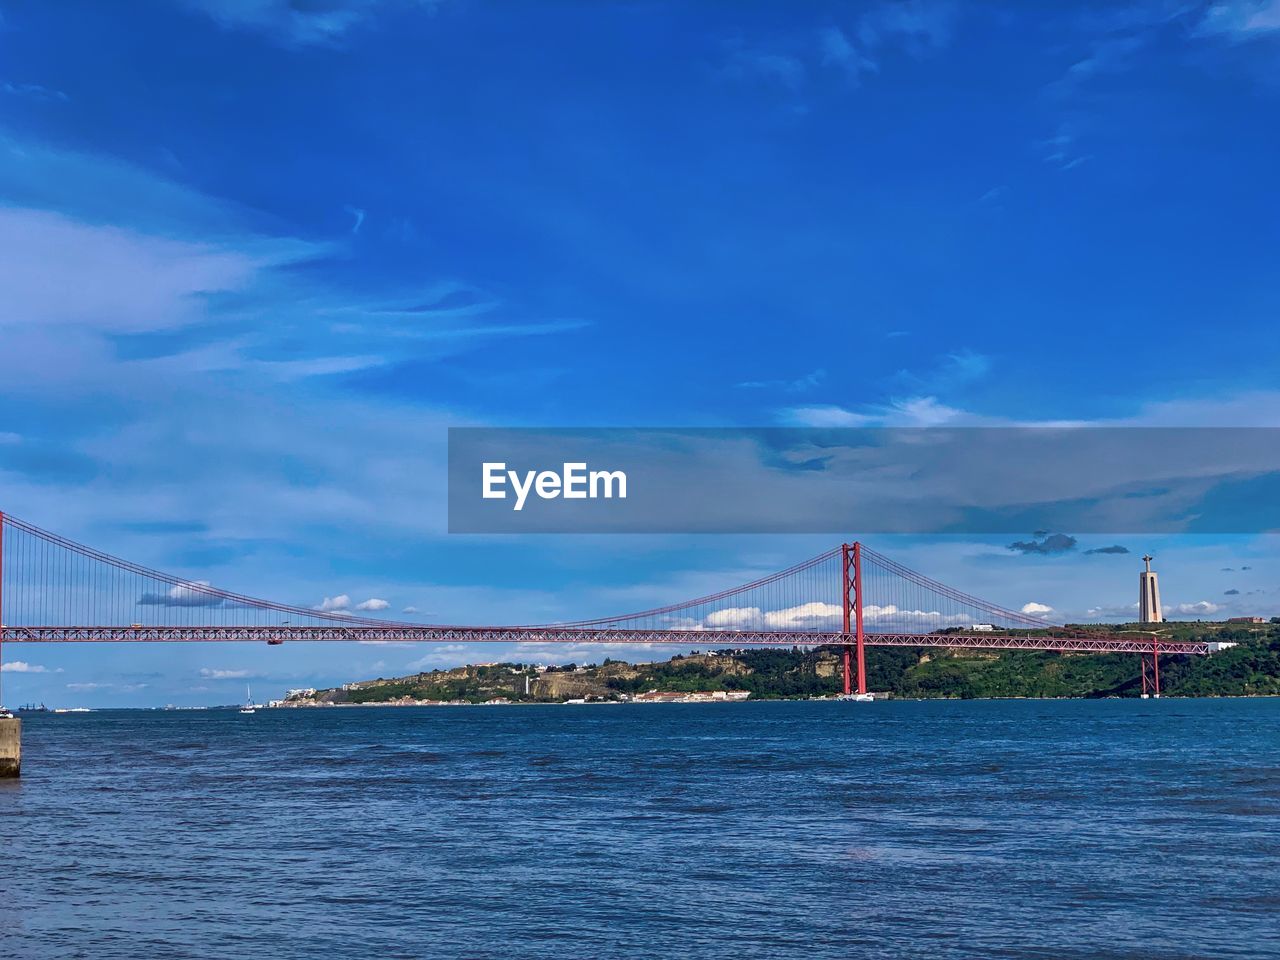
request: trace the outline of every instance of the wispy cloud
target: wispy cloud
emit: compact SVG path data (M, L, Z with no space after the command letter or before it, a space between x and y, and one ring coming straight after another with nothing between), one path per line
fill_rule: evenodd
M779 421L789 426L832 427L908 426L920 427L939 426L968 418L964 411L941 402L934 396L918 396L867 406L858 410L850 410L837 405L816 405L789 407L779 412Z
M419 9L427 13L434 12L441 0L327 0L317 3L306 3L295 0L181 0L185 5L206 15L224 27L254 31L288 45L332 45L338 42L354 28L372 20L380 13L395 9Z
M353 223L351 229L351 234L358 234L365 220L366 214L366 210L350 205L345 205L343 209L347 213L353 217Z
M861 53L843 30L838 27L830 26L819 30L819 41L822 65L838 67L852 83L858 83L863 73L878 73L879 67L875 62Z
M897 43L902 45L912 56L924 56L947 46L950 42L959 13L957 4L941 0L896 0L873 7L861 17L857 25L857 36L867 48L874 49Z
M737 384L738 388L749 389L770 389L793 393L807 392L820 386L826 378L826 370L818 369L793 379L767 380L744 381Z
M787 407L778 412L779 420L787 425L821 427L908 426L939 426L972 417L966 412L944 402L932 391L944 393L965 387L988 376L994 366L991 357L968 348L941 355L929 366L919 370L900 369L890 380L896 388L907 395L853 409L834 404L810 404Z
M1076 136L1066 124L1060 126L1054 135L1041 141L1038 145L1042 152L1042 158L1045 163L1062 171L1072 170L1092 159L1092 155L1083 153L1078 149Z
M944 392L969 385L984 378L991 372L993 365L992 357L968 348L941 355L931 365L918 370L902 369L895 374L894 382L901 387L921 391L933 391Z
M7 81L0 83L0 90L9 95L44 101L68 102L70 98L65 92L34 83L17 83Z
M1147 3L1118 5L1077 15L1076 26L1081 35L1074 46L1077 51L1058 78L1046 86L1046 93L1071 109L1075 117L1087 117L1095 110L1085 94L1157 57L1169 55L1169 50L1184 50L1187 44L1223 38L1235 42L1253 41L1280 33L1280 0L1224 0L1207 6L1178 0L1156 0ZM1042 142L1045 161L1063 171L1070 171L1092 160L1094 155L1081 147L1078 134L1061 125L1056 135Z
M193 322L203 315L204 297L245 288L263 269L307 256L308 245L286 241L271 251L266 243L257 251L158 237L127 228L90 225L50 211L0 207L0 285L6 290L6 308L0 315L0 326L28 324L73 326L123 334L169 328Z
M732 80L761 82L782 88L791 93L797 93L805 82L807 69L803 60L794 55L750 46L744 41L738 39L729 43L726 58L720 69L721 75Z
M468 657L463 656L469 652L469 648L461 644L448 644L435 647L428 653L406 664L405 669L413 671L420 670L428 670L465 663Z
M1093 44L1086 56L1072 63L1057 83L1058 92L1065 94L1070 86L1104 74L1122 72L1129 69L1135 54L1145 46L1147 39L1143 33L1104 37Z
M849 86L857 86L864 76L881 73L881 61L897 53L920 60L949 45L959 10L958 5L942 0L897 0L870 6L845 22L817 27L807 37L780 45L777 39L753 44L739 38L730 42L720 75L739 80L760 81L797 96L811 79L824 71L835 71Z
M854 412L837 405L824 404L816 405L790 407L780 412L780 420L787 425L824 428L837 427L861 427L875 425L878 421L874 415Z
M1225 35L1237 40L1251 40L1280 31L1280 0L1228 0L1209 6L1198 26L1198 31L1205 35Z

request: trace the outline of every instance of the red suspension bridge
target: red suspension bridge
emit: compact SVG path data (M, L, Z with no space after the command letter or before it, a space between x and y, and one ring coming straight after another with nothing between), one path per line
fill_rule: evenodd
M1043 619L983 601L909 569L857 542L844 544L778 573L700 598L621 616L550 624L500 626L442 625L402 622L273 602L216 588L208 582L172 576L108 555L0 512L0 644L62 642L222 642L367 641L556 644L627 644L837 646L843 650L844 693L866 693L865 647L880 646L1139 654L1144 690L1159 694L1159 653L1203 655L1209 652L1207 643L1171 641L1143 633L1090 632L1047 623Z

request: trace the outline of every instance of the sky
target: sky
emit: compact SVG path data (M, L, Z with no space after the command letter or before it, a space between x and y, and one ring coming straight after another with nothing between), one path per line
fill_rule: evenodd
M1276 173L1280 141L1280 1L1096 4L552 2L509 5L471 0L172 0L44 5L0 3L0 510L149 567L304 606L385 601L387 613L445 622L536 622L644 608L739 583L827 549L831 536L459 536L446 533L445 437L448 426L950 426L1056 422L1168 426L1272 426L1280 422ZM1098 535L1016 536L875 537L875 548L935 577L1009 607L1040 603L1062 620L1128 616L1143 551L1155 553L1171 615L1280 614L1275 537ZM537 660L598 658L600 652L377 647L13 647L4 649L5 700L91 706L223 703L309 686L506 656Z

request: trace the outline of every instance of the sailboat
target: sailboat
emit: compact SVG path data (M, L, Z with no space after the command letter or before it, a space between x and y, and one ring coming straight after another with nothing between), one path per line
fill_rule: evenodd
M248 685L246 687L246 703L239 709L239 713L244 714L252 714L256 713L256 707L252 699L251 691Z

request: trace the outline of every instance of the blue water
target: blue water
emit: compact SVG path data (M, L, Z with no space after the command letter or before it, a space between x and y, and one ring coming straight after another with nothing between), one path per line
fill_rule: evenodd
M13 957L591 958L709 957L1258 958L1280 954L1280 701L801 703L579 707L566 706L175 713L126 711L27 718L22 783L0 786L0 956Z

